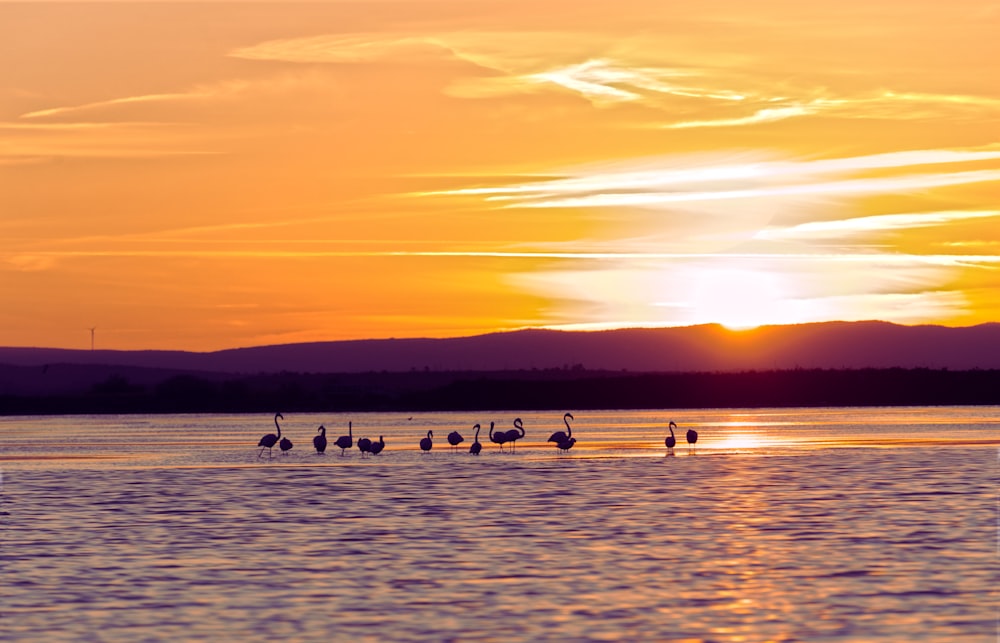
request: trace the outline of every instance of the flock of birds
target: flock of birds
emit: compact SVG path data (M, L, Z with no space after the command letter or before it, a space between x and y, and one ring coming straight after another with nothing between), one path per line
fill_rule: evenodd
M276 413L274 419L277 432L264 435L256 445L261 448L258 457L262 457L264 449L268 450L270 458L274 445L278 446L282 453L286 453L293 448L293 443L288 437L281 435L281 427L278 420L284 418L281 413ZM380 435L378 443L366 437L358 439L357 445L363 457L370 455L378 455L385 447L384 437ZM325 453L328 443L325 426L320 425L317 430L318 435L313 438L313 444L316 452L321 454ZM334 445L342 449L341 455L354 446L352 422L349 422L349 434L338 437Z
M500 451L504 453L504 446L508 444L510 454L515 451L516 442L524 437L526 433L521 418L516 418L513 422L513 428L506 431L496 430L495 423L491 421L488 434L489 440L499 446ZM278 420L284 418L281 413L276 413L274 419L277 432L264 435L257 445L260 449L258 458L262 457L263 452L266 448L271 458L274 445L278 446L282 453L286 453L294 447L289 437L281 435L281 427ZM546 442L553 442L560 453L567 453L576 443L576 438L572 436L572 429L569 421L576 418L568 412L562 417L567 430L553 432ZM380 454L385 447L384 436L379 436L378 443L366 437L357 439L357 446L363 457ZM334 445L342 450L341 455L354 446L352 422L348 422L348 434L337 438ZM324 454L328 445L325 426L320 425L317 430L318 435L313 438L313 446L318 454ZM475 436L469 448L469 454L480 455L483 446L478 439L482 426L477 423L472 427L475 431ZM433 447L433 431L428 430L426 436L420 439L419 447L423 453L430 452ZM665 445L671 454L676 444L674 430L678 426L671 420L668 426L670 435L665 438ZM466 439L457 431L451 431L446 438L453 451ZM687 431L686 438L689 448L693 448L698 438L697 432L692 429Z

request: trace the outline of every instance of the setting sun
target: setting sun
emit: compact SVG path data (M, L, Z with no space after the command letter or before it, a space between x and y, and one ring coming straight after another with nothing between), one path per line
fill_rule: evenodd
M745 330L768 324L798 322L790 310L790 303L778 285L779 277L775 274L735 269L711 270L695 278L695 316L707 323L717 323L734 330Z

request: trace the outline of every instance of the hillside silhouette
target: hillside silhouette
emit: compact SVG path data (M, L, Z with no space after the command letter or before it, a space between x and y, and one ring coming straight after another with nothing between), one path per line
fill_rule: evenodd
M212 352L74 350L35 348L0 348L0 364L38 366L49 364L98 364L174 370L231 373L275 373L279 372L336 373L431 371L490 371L562 368L578 364L589 370L656 372L727 371L805 368L842 369L875 368L946 368L958 370L1000 368L1000 323L961 328L934 326L904 326L883 322L835 322L767 327L737 332L715 325L654 329L630 329L595 332L572 332L548 330L527 330L448 339L384 339L292 344L231 349Z

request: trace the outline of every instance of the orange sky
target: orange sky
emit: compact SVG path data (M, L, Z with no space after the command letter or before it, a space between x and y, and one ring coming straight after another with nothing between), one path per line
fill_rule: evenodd
M1000 34L1000 3L963 1L654 1L366 0L301 4L235 3L0 3L0 345L89 348L92 326L98 348L210 350L249 345L371 337L452 336L526 327L598 328L719 322L735 327L775 323L868 319L953 325L1000 321Z

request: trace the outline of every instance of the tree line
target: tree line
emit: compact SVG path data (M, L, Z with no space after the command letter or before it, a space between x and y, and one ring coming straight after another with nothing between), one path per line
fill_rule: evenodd
M1000 370L894 369L801 369L735 372L643 373L558 369L534 371L330 374L277 373L209 379L189 374L171 376L154 385L136 385L121 375L113 375L85 390L70 393L27 395L0 395L0 415L18 414L272 412L276 409L301 412L400 411L443 411L512 409L539 410L640 408L701 408L945 405L1000 405Z

